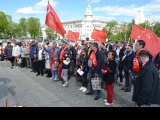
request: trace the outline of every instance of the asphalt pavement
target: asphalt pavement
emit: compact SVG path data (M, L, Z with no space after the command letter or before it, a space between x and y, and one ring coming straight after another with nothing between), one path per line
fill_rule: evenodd
M131 101L132 97L132 91L130 92L125 92L119 89L122 88L117 84L114 85L114 104L110 106L106 106L104 103L104 99L105 99L107 94L105 88L102 92L101 98L98 100L94 100L95 94L93 95L85 95L82 91L78 91L81 86L81 82L76 80L74 76L71 77L69 81L69 85L67 88L62 86L62 82L54 82L50 79L45 76L47 75L41 76L36 76L36 73L31 72L30 73L31 69L21 68L16 68L16 67L12 69L10 67L10 62L8 62L2 61L4 62L0 62L0 107L6 107L6 102L8 99L9 103L9 107L19 106L32 107L134 107L134 103Z

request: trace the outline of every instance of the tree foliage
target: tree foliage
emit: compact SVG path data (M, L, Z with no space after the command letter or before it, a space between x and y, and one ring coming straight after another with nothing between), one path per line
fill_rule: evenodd
M107 22L105 28L102 29L107 30L107 38L110 39L112 35L113 31L113 30L116 26L118 23L115 21L109 21L111 22Z
M156 22L154 26L153 27L153 31L159 38L160 36L160 22Z
M21 31L20 32L20 37L26 37L27 35L27 24L28 20L25 18L21 18L19 21L19 26L18 26Z
M28 33L29 33L31 37L35 39L37 35L37 37L40 37L40 30L41 32L40 27L41 29L40 24L40 20L37 18L30 17L28 20Z
M57 38L57 34L54 32L56 31L54 31L48 27L47 27L45 31L47 36L47 38Z
M139 24L139 26L144 27L142 28L146 29L150 28L151 30L151 25L150 21L147 20L143 23Z
M6 16L4 12L0 12L0 36L1 38L5 36L6 35L6 31L9 23Z

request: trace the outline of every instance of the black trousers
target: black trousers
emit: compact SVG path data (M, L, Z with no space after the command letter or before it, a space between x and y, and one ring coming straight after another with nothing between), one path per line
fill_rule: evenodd
M22 61L21 65L22 69L24 67L26 67L26 58L24 57L22 57Z
M11 62L11 66L14 66L14 57L10 58L6 58Z
M89 72L85 71L84 70L84 74L82 76L82 86L87 88L88 85L87 74Z
M36 68L36 63L33 58L32 60L31 58L32 68L32 69L35 73L37 71Z
M44 73L44 60L40 61L37 61L36 64L37 70L37 74L40 75L40 74L43 75Z

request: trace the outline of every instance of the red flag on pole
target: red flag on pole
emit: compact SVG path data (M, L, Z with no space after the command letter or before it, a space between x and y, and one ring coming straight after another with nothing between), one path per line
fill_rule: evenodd
M142 40L144 40L146 45L145 44L145 49L149 51L149 52L153 57L157 57L156 56L160 51L160 40L157 35L152 32L153 31L148 28L142 35L140 38Z
M48 0L47 11L45 24L53 30L60 34L60 35L64 36L66 32L64 29L62 24L59 18L56 13L53 9L51 5L50 6L49 2Z
M142 34L145 30L145 29L140 26L136 25L135 23L132 29L132 31L130 35L130 38L137 39L138 40Z
M98 30L94 28L94 29L92 33L91 38L97 41L102 42L106 42L106 37L107 35L105 30Z
M81 33L77 32L73 32L69 30L68 29L68 33L66 37L67 39L75 41L78 41L79 37L79 34Z

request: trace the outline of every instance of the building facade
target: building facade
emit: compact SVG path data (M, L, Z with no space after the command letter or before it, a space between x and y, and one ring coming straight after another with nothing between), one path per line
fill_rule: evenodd
M45 31L47 27L48 26L44 25L41 27L42 37L43 40L47 38L46 32Z
M94 27L95 28L99 30L102 30L104 26L105 28L106 24L106 21L94 20L91 8L91 7L88 3L87 7L84 17L82 20L78 20L63 22L62 23L66 32L69 30L73 31L74 32L79 32L80 34L80 35L79 39L82 40L92 40L91 35L93 31Z

